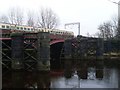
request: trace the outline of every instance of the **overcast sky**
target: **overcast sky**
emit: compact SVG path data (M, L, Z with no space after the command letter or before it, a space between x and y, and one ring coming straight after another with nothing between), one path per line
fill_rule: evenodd
M98 25L103 22L109 20L111 20L112 17L117 16L118 12L118 8L117 4L111 3L110 1L106 0L0 0L0 13L6 13L9 8L12 7L17 7L17 6L25 10L32 10L36 11L40 8L42 7L47 8L45 7L50 8L59 16L60 20L60 24L58 28L62 29L64 28L64 24L69 23L80 22L80 34L82 35L86 35L88 33L93 34L97 32ZM72 30L75 34L76 35L78 34L78 30L77 26L71 26L66 28L70 30L70 31ZM112 0L117 2L120 0Z

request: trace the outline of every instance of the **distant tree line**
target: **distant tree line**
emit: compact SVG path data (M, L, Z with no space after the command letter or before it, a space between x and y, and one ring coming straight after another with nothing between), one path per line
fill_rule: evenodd
M2 14L0 17L0 22L2 23L6 23L20 25L26 25L34 27L38 27L52 29L57 27L59 22L59 20L58 16L54 13L52 9L48 8L43 8L39 9L39 11L35 13L34 11L30 11L24 12L21 8L17 7L13 7L9 9L7 14Z
M97 35L97 36L104 39L105 40L112 39L112 38L116 39L120 39L120 18L119 21L117 17L113 17L115 18L112 18L112 20L104 22L98 26L98 28L99 32L95 34Z

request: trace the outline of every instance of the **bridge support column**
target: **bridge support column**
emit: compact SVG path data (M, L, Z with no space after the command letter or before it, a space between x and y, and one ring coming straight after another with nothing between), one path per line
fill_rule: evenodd
M65 70L65 74L64 74L66 78L70 78L72 75L73 71L72 70L72 65L73 67L72 63L73 65L72 60L73 62L72 57L72 40L68 39L69 40L65 40L64 45L64 55L65 59L64 64Z
M68 39L69 40L65 40L64 45L65 57L65 59L71 59L72 57L72 40Z
M37 54L38 58L38 62L37 66L38 70L43 71L49 71L50 69L50 47L49 43L50 39L49 37L49 33L39 32L38 35L38 53Z
M17 69L22 69L23 67L23 34L21 33L12 33L11 36L12 40L11 44L12 50L12 69L17 70L15 69L19 70Z
M104 51L104 43L103 39L99 38L98 39L97 45L96 56L96 60L97 58L96 63L96 78L102 79L103 77L103 67L104 63L103 59L104 59L103 55Z
M96 53L97 59L103 59L104 47L104 43L103 39L99 38L97 44L97 48Z

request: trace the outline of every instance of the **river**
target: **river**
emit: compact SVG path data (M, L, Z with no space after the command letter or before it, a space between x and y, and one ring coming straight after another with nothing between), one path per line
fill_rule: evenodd
M3 75L2 80L2 87L5 88L49 88L53 89L58 88L120 88L120 73L119 62L117 64L113 63L107 65L103 65L103 67L102 68L98 68L90 66L85 69L79 69L83 71L79 71L79 72L75 70L71 72L68 71L70 70L64 70L64 74L62 75L50 75L50 72L18 72L10 72ZM69 76L66 76L67 75Z
M119 82L119 78L120 76L118 72L120 71L116 68L104 68L103 71L103 78L96 78L96 75L95 68L89 68L88 73L87 79L80 79L76 72L72 75L72 77L68 79L68 78L63 77L65 76L53 77L52 76L51 82L51 86L49 87L54 88L118 88L120 83Z

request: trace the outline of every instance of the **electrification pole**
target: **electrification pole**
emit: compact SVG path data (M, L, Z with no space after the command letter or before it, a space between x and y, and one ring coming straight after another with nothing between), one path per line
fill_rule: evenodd
M65 24L65 28L66 30L66 26L73 25L78 25L78 35L80 35L80 22L75 22L77 23L69 23Z
M115 4L120 5L120 3L118 2L113 1L109 0L107 0Z

